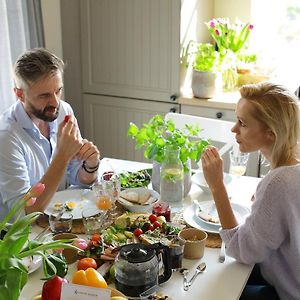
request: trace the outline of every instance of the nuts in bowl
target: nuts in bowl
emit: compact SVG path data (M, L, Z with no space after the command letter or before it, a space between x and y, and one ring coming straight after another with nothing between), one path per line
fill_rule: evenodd
M159 199L159 194L155 191L147 188L141 187L137 188L129 188L122 191L121 190L120 196L118 200L119 203L126 209L133 212L142 212L151 211L152 209L153 204L157 202Z

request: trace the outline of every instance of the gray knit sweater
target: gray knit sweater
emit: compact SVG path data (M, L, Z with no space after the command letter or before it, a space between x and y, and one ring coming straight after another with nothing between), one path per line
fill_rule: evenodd
M227 247L226 251L228 255L233 257L238 261L247 264L259 263L263 277L272 285L274 286L281 300L291 300L300 299L300 164L295 166L280 167L273 170L260 182L257 188L251 213L244 224L229 230L221 230L220 233Z

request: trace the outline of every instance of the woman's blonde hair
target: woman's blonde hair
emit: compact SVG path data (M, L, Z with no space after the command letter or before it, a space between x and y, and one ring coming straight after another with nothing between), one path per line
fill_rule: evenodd
M298 100L296 96L283 86L266 82L261 83L245 85L240 88L241 97L252 103L253 109L251 113L253 117L261 123L266 128L272 131L275 137L275 141L271 150L270 161L271 167L274 168L285 165L299 157L299 148L298 143L300 132Z

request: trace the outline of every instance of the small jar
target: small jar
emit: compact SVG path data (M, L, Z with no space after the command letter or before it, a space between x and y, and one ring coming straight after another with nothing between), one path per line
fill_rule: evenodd
M169 204L165 202L158 202L160 203L155 203L153 206L152 213L156 215L157 216L164 216L167 222L170 222L171 220L171 208Z

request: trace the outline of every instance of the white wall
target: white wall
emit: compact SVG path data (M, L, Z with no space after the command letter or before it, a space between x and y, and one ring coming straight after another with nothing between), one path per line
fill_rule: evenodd
M61 58L63 57L62 36L61 21L61 17L60 0L41 0L42 12L45 37L45 45L48 50L56 55Z

